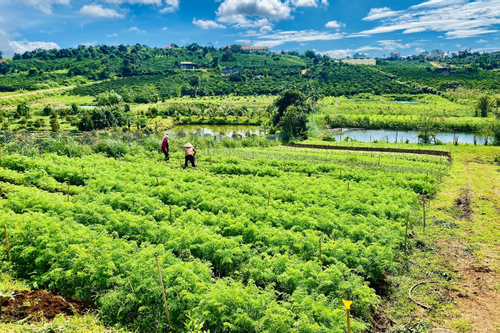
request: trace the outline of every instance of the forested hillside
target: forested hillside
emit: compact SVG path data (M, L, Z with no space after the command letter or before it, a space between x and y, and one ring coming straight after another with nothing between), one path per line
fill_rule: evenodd
M334 96L368 93L378 94L389 93L424 93L433 91L417 85L400 82L397 78L367 66L357 66L349 65L309 51L301 55L293 51L281 54L267 53L249 53L236 46L219 49L192 44L186 47L152 48L137 44L133 46L100 46L92 47L80 46L74 49L48 50L38 50L15 55L12 59L0 65L0 91L35 90L77 85L91 81L106 81L91 87L79 87L72 92L78 95L93 95L113 89L118 92L129 102L151 102L156 100L187 95L192 96L205 96L233 94L245 95L277 94L285 89L293 87L314 94ZM180 62L191 62L197 64L197 70L181 70ZM225 69L233 69L231 75L222 75Z

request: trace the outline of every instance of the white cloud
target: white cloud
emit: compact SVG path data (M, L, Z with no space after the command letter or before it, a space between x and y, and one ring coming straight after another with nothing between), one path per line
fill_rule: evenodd
M95 46L97 42L98 41L92 41L94 42L88 42L80 44L86 46L88 47L93 46Z
M322 1L314 0L292 0L292 4L296 7L317 7L321 5L325 6L325 7L329 5L328 0L320 0Z
M337 29L342 28L346 26L345 24L334 20L335 21L330 21L325 24L325 27L330 28Z
M60 4L61 5L68 5L70 4L70 0L22 0L20 1L26 5L28 5L34 7L39 10L43 12L43 13L50 14L52 13L52 6Z
M27 51L32 51L36 49L43 49L47 50L56 49L60 49L60 48L56 43L52 42L30 42L25 40L23 41L13 41L10 43L12 48L15 53L23 53Z
M415 51L419 53L422 53L426 51L425 49L417 47L416 49L415 47Z
M164 27L163 26L162 31L167 31L168 29L168 27Z
M494 33L498 32L498 30L490 30L484 29L480 28L482 29L467 29L450 31L445 34L448 40L449 39L455 39L464 38L475 37L479 35L485 34Z
M409 48L413 45L411 44L404 44L398 43L402 41L400 40L379 40L378 42L381 47L383 47L383 49L388 50L402 49Z
M117 33L114 33L112 34L105 35L110 38L115 38L119 36Z
M433 0L412 7L400 13L397 17L386 18L383 25L377 27L369 30L362 31L361 34L366 34L370 35L398 31L408 34L429 31L445 32L445 35L448 39L472 37L484 34L497 32L497 30L487 29L500 23L500 1L479 1L466 3L456 0Z
M312 30L303 30L301 31L278 31L272 34L265 35L257 37L260 39L258 43L260 47L261 46L275 47L289 42L294 42L301 43L315 41L327 41L336 40L344 38L344 35L340 33L334 33L324 32Z
M161 6L163 1L161 0L106 0L106 2L116 4L122 4L126 3L131 4L137 4L152 5Z
M32 51L36 49L61 49L56 43L52 42L40 42L42 41L31 42L26 40L18 41L11 41L10 39L13 35L9 36L4 30L0 30L0 50L4 51L4 56L11 56L15 53L21 54L27 51Z
M261 26L264 18L268 26L270 20L277 21L290 18L292 10L288 2L282 2L278 0L224 0L219 7L217 11L217 21L225 23L234 24L240 27L256 27L256 22L260 22Z
M461 4L467 2L467 0L430 0L417 5L416 5L409 7L414 9L428 7L444 7L450 5L457 4Z
M192 22L195 26L196 25L202 29L208 30L209 29L226 28L225 26L216 22L212 20L205 20L199 19L201 20L195 20L197 19L193 18Z
M171 13L177 11L179 8L179 0L165 0L165 2L167 6L160 10L161 13Z
M137 32L139 34L146 34L146 31L144 30L142 30L137 27L132 27L126 31L135 32Z
M367 21L378 20L384 18L392 17L400 14L402 12L400 11L393 11L388 7L384 7L382 8L372 8L368 14L363 20Z
M331 58L335 58L339 59L344 58L351 56L356 53L364 52L374 50L382 50L382 49L378 47L368 46L363 46L356 49L341 49L325 51L318 51L314 50L319 54L328 56Z
M401 31L405 34L417 33L426 31L445 32L446 39L474 37L480 35L498 31L490 28L500 23L500 1L482 1L468 2L460 0L432 0L412 7L399 13L396 17L385 17L383 24L370 30L363 31L360 33L369 35L399 31ZM391 10L388 8L381 13ZM377 19L381 19L380 15Z
M486 43L489 41L482 39L478 39L480 40L476 40L476 43Z
M94 5L87 5L83 6L80 10L80 14L86 16L105 18L123 18L124 16L116 11L116 10L108 8L103 8L102 5L98 5L92 4Z
M169 13L177 11L179 8L179 0L106 0L107 3L118 4L122 4L126 3L131 4L137 4L155 6L166 6L159 11L162 13Z

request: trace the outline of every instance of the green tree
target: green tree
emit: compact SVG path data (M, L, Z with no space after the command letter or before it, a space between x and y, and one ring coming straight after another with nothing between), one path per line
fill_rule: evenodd
M416 125L416 129L419 141L425 144L431 143L431 140L435 137L437 130L437 125L433 117L427 114L423 114L425 115L420 116Z
M57 118L51 118L50 121L51 130L54 132L58 132L60 130L60 126L59 122Z
M48 106L45 106L42 112L44 116L49 116L51 115L53 111L52 107L51 107L47 105Z
M39 118L37 118L34 122L34 127L39 129L40 128L44 126L44 122L43 119Z
M102 93L97 96L97 104L101 106L109 106L118 104L122 102L123 102L123 97L113 91L111 91Z
M24 102L18 105L16 110L22 118L23 117L29 117L30 115L30 107L26 104L28 103Z
M277 108L276 112L273 116L273 124L276 125L280 122L281 118L288 107L292 105L301 106L305 105L307 100L305 95L299 91L295 90L287 90L281 94L279 98L276 100L274 104Z
M315 52L312 50L307 50L304 52L304 56L307 58L308 58L312 59L316 57Z
M490 113L491 109L491 102L489 96L485 95L483 95L478 98L477 107L478 111L479 110L481 117L487 117L489 111Z
M285 135L285 139L289 139L301 137L305 137L307 130L307 111L304 106L300 106L292 105L287 108L280 120L278 126Z

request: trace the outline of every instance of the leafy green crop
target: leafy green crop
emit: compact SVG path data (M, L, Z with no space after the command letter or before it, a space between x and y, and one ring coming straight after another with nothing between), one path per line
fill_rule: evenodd
M282 148L199 149L196 169L182 169L178 164L183 158L182 151L173 150L169 164L165 164L157 154L141 147L125 150L120 160L89 152L76 157L49 153L28 157L11 153L3 157L0 173L2 221L8 225L12 246L13 267L20 277L28 279L36 286L56 290L87 300L95 300L107 323L121 323L142 332L168 331L153 253L159 254L173 328L183 332L185 323L195 318L213 332L286 332L294 330L312 332L344 332L345 315L341 299L353 299L354 332L361 332L369 326L370 314L380 300L371 286L388 273L400 269L406 212L410 211L412 225L420 219L417 196L424 190L430 195L435 193L439 179L447 169L448 163L440 158L406 155L313 151ZM66 179L77 185L69 201L63 193L54 193ZM319 261L319 239L322 239L322 257Z

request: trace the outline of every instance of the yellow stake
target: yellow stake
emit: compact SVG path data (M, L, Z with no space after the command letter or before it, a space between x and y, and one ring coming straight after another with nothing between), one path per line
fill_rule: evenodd
M342 300L346 309L347 315L347 319L348 333L351 333L350 322L350 307L352 303L352 301L344 300Z

